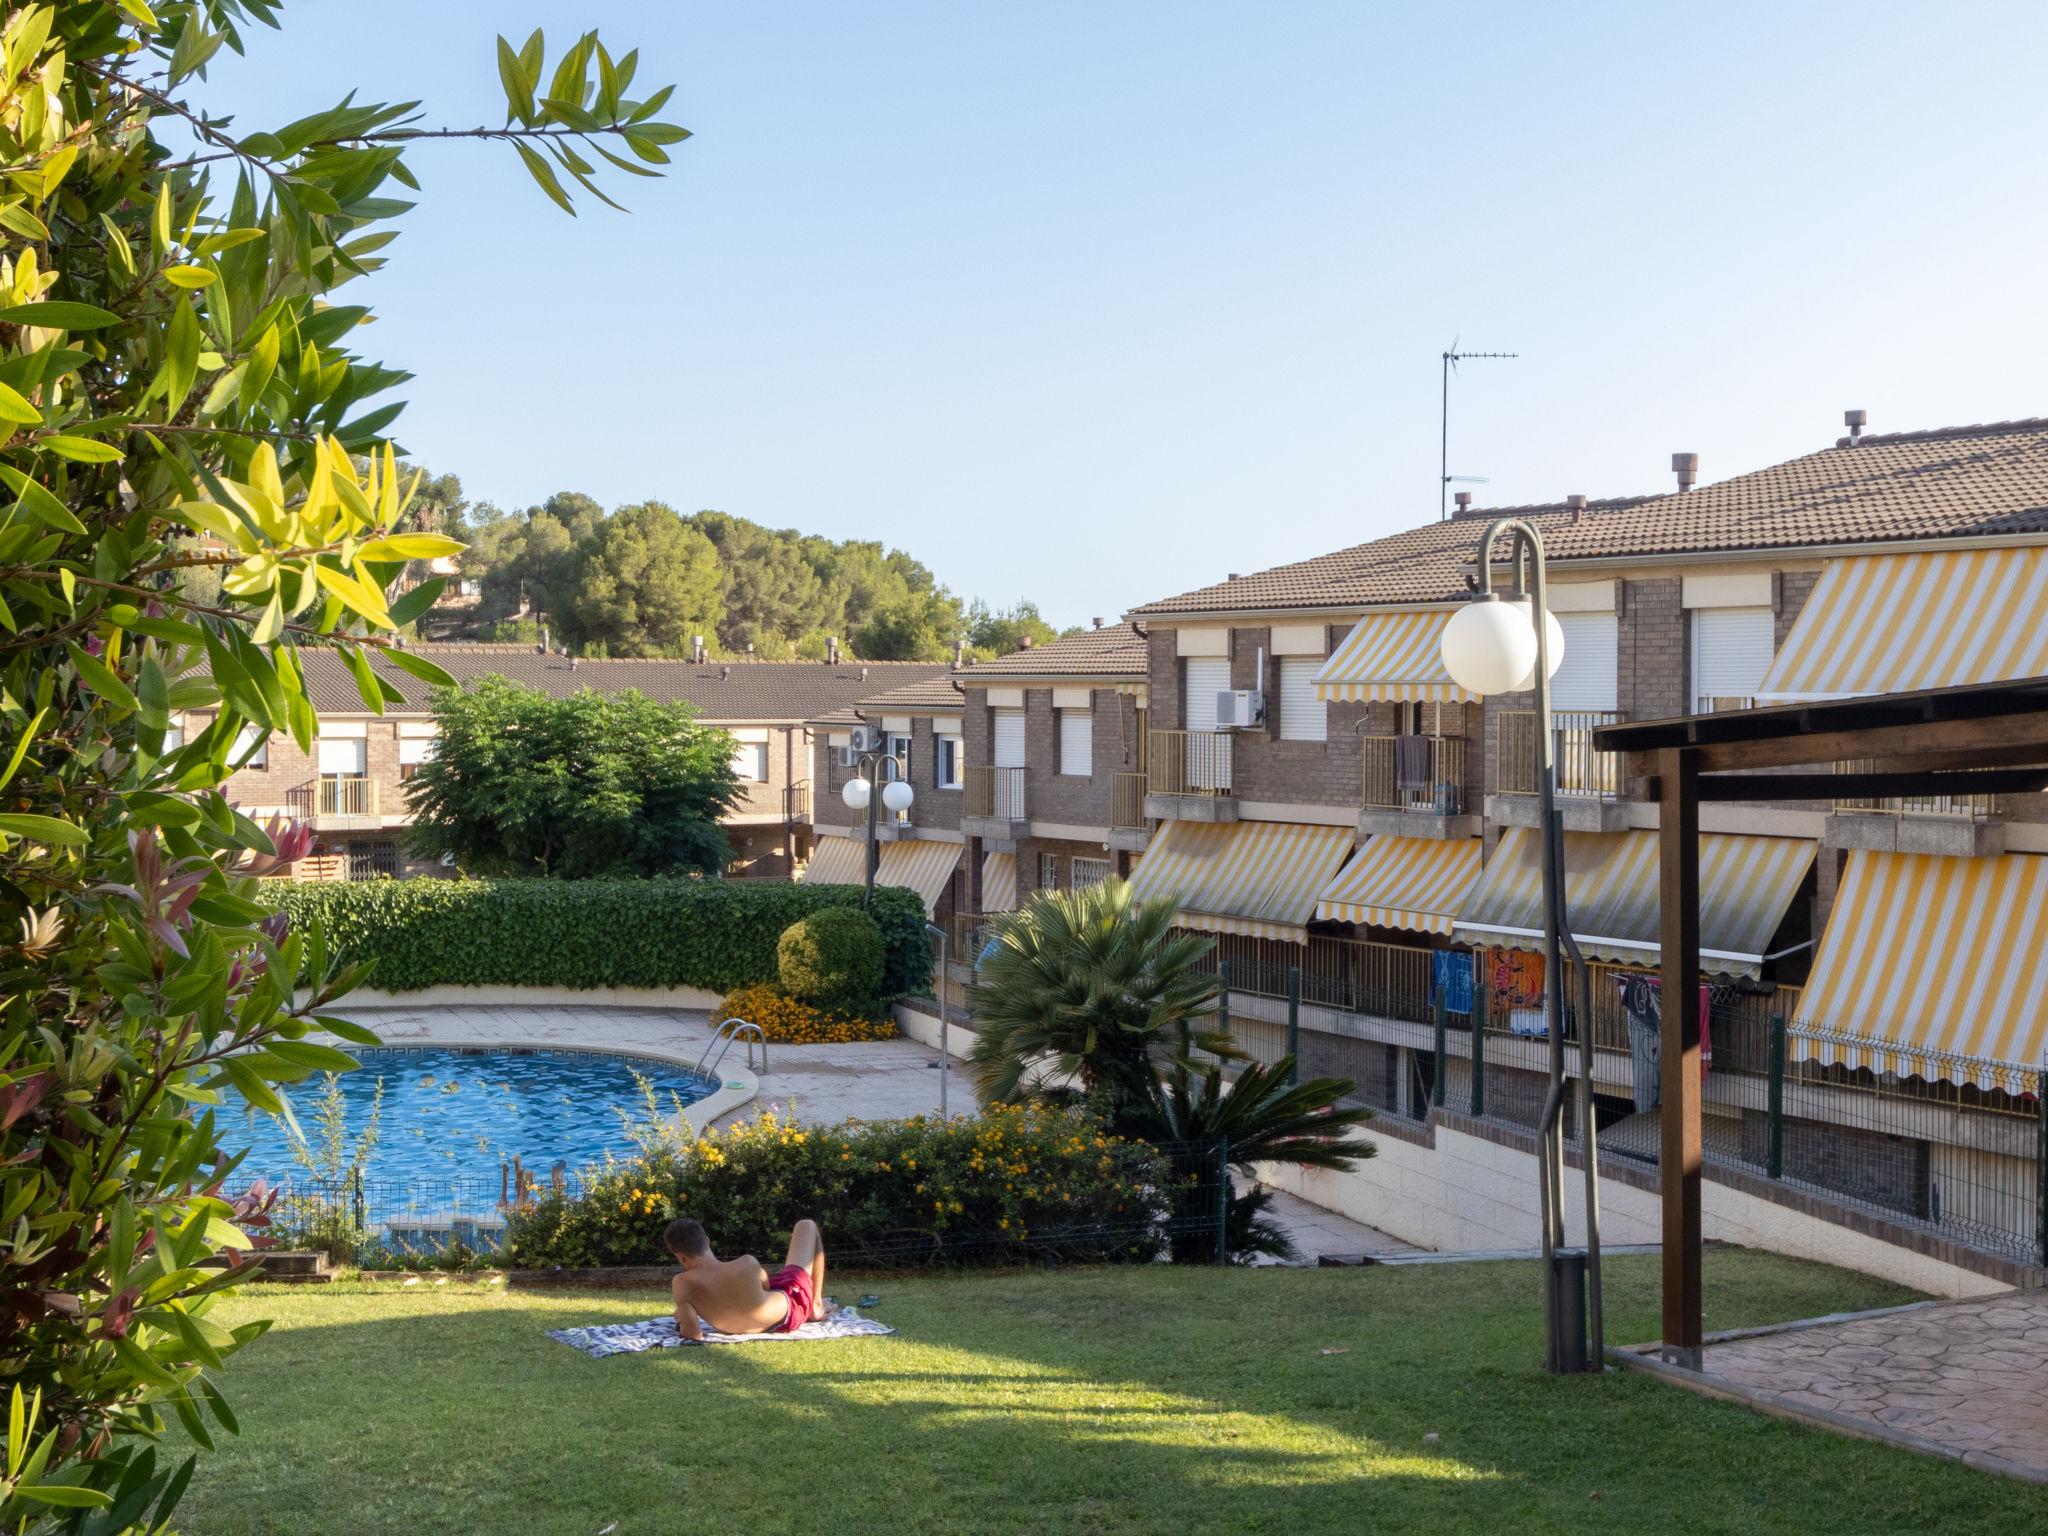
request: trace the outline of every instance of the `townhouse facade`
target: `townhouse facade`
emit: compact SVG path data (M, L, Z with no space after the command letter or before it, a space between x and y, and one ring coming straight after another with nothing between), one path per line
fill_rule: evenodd
M967 773L992 785L962 825L983 854L1016 853L1018 899L1086 847L1146 895L1175 895L1187 926L1214 934L1239 1035L1278 1055L1293 1016L1304 1070L1350 1077L1385 1113L1418 1118L1447 1097L1532 1126L1544 1091L1538 798L1539 732L1532 690L1480 699L1457 687L1439 659L1442 626L1472 595L1480 536L1493 517L1518 516L1540 530L1564 658L1552 680L1553 736L1572 923L1589 962L1597 1062L1596 1117L1619 1155L1653 1150L1658 878L1654 795L1593 743L1600 726L1825 697L2048 674L2048 421L1851 438L1772 468L1673 494L1478 511L1140 605L1119 628L1118 671L1093 678L1087 701L1096 746L1126 704L1140 723L1127 755L1102 765L1142 786L1134 813L1101 796L1102 819L1065 822L1061 729L1083 695L1059 693L1061 670L1029 651L965 672ZM1856 1185L1859 1199L1923 1220L1979 1219L2011 1240L2038 1241L2039 1156L2028 1099L1995 1064L2039 1063L2048 1044L2048 1001L2018 983L2048 945L2048 900L2010 896L2048 889L2048 795L1702 807L1702 943L1715 1062L1706 1099L1709 1147ZM1802 1121L1766 1109L1773 1050L1827 1073ZM1929 1053L1859 1078L1825 1042L1831 1034L1906 1043ZM1864 1102L1909 1078L1926 1103L1878 1124ZM981 914L1000 910L985 881L969 893ZM1466 1021L1444 1044L1443 1012Z
M578 660L532 647L446 644L416 647L465 685L490 674L560 698L587 688L607 693L634 689L656 700L688 702L702 723L726 729L735 739L734 764L743 794L723 822L733 850L728 875L790 878L808 856L813 839L810 718L892 682L908 683L944 672L942 664L875 662L772 662L683 659ZM311 824L316 852L298 867L302 879L370 879L455 874L455 870L416 859L408 849L406 783L434 749L435 730L426 685L380 660L372 664L407 700L376 715L364 706L351 675L334 653L306 648L300 654L319 719L319 735L308 752L283 732L242 746L255 754L223 787L229 801L254 817L283 816ZM212 717L207 711L186 715L181 728L195 735Z

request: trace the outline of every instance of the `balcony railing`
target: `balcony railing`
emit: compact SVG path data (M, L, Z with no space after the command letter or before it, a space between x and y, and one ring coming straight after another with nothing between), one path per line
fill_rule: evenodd
M1148 824L1142 808L1147 775L1141 772L1124 771L1115 773L1112 778L1111 827L1119 829L1144 830Z
M1148 733L1147 792L1151 794L1226 796L1232 794L1233 734L1228 732L1155 730Z
M1461 737L1368 735L1363 738L1363 803L1366 807L1448 815L1463 814L1466 767L1466 743Z
M786 786L783 792L783 815L786 822L794 824L809 823L812 819L812 783L807 779Z
M1975 795L1943 795L1873 798L1837 798L1832 807L1837 813L1907 817L1927 817L1974 821L1990 821L1997 813L1996 796L1988 794ZM1843 773L1876 771L1878 764L1870 759L1837 762L1836 772Z
M377 782L363 775L323 775L315 780L288 790L287 798L295 816L313 820L324 818L375 815L379 813L379 795Z
M1593 745L1594 730L1623 721L1617 711L1564 711L1553 713L1553 748L1558 794L1612 799L1621 793L1621 766L1615 754L1596 751ZM1507 711L1496 714L1497 788L1501 793L1532 794L1539 792L1538 716L1532 711Z
M966 771L964 802L964 814L968 816L1020 821L1025 819L1025 769L1021 767L999 767L984 765L970 765Z

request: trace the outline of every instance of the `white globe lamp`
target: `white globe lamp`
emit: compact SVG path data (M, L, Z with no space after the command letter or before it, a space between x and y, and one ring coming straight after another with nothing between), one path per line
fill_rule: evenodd
M1444 667L1460 687L1480 697L1514 692L1532 677L1537 651L1536 637L1526 606L1484 596L1463 606L1446 624L1439 644Z
M1547 678L1554 678L1564 656L1565 648L1564 633L1556 617L1546 610ZM1524 622L1528 624L1533 640L1534 626L1530 616L1532 604L1527 598L1508 604L1523 615ZM1533 690L1535 683L1534 655L1522 680L1513 691L1519 692Z
M865 778L857 777L848 781L842 788L842 799L849 808L857 812L866 810L869 804L871 795L871 786Z
M891 780L883 786L881 793L883 806L892 813L900 814L908 810L914 799L912 786L903 780Z

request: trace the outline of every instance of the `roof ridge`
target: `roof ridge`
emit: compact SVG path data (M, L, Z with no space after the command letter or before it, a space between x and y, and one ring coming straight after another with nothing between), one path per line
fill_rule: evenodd
M1878 434L1866 434L1855 440L1845 438L1837 439L1835 448L1899 444L1985 436L1996 436L2048 431L2048 417L2031 417L2001 421Z

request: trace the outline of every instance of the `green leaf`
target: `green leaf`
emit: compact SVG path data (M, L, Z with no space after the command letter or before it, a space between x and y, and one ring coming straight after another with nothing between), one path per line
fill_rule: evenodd
M139 706L134 693L114 671L74 642L66 641L66 649L73 666L90 689L111 704L126 712L135 712Z
M84 829L58 818L28 813L0 813L0 834L8 834L56 846L84 847L90 843L90 836Z
M522 69L518 56L504 36L497 37L497 57L501 82L506 93L509 117L524 123L530 123L534 113L533 81Z
M256 645L268 645L275 641L283 631L284 619L281 595L274 591L257 623L252 630L250 638Z
M280 338L277 326L268 327L249 350L244 362L244 368L239 393L239 403L244 411L252 410L260 400L275 374L279 358Z
M342 1072L354 1070L361 1065L357 1059L338 1049L305 1041L280 1040L270 1041L265 1048L268 1054L294 1067L305 1067L323 1071Z
M425 560L458 554L467 547L459 541L439 534L415 533L394 535L368 542L360 550L361 557L371 560Z
M50 712L48 706L39 709L17 741L4 772L0 772L0 788L4 788L14 777L32 744L41 725Z
M389 607L395 627L402 627L413 622L430 609L446 585L446 577L434 577L412 588Z
M94 440L65 434L49 434L36 440L37 445L72 461L97 464L119 462L123 456L120 451L108 444Z
M202 337L196 314L189 300L181 300L174 309L166 336L167 357L159 377L168 412L174 414L184 406L196 376Z
M81 1508L101 1508L112 1504L112 1499L108 1494L86 1487L58 1484L36 1485L20 1484L12 1490L20 1496L52 1507Z
M43 419L41 411L21 394L5 383L0 383L0 420L20 425L39 426Z
M393 648L383 652L384 659L406 672L436 686L447 687L457 687L456 679L445 670L425 657L413 651Z
M56 496L38 482L11 466L0 464L0 482L15 492L20 502L30 513L47 526L60 532L84 535L87 529Z
M552 169L542 157L523 142L514 141L514 145L534 180L553 201L571 216L575 216L575 207L563 190Z
M0 323L60 330L84 330L104 328L120 323L120 317L112 312L86 304L61 301L47 301L38 303L11 306L0 309Z
M218 281L220 274L208 268L187 264L176 264L164 268L162 275L176 287L189 290L202 289Z

